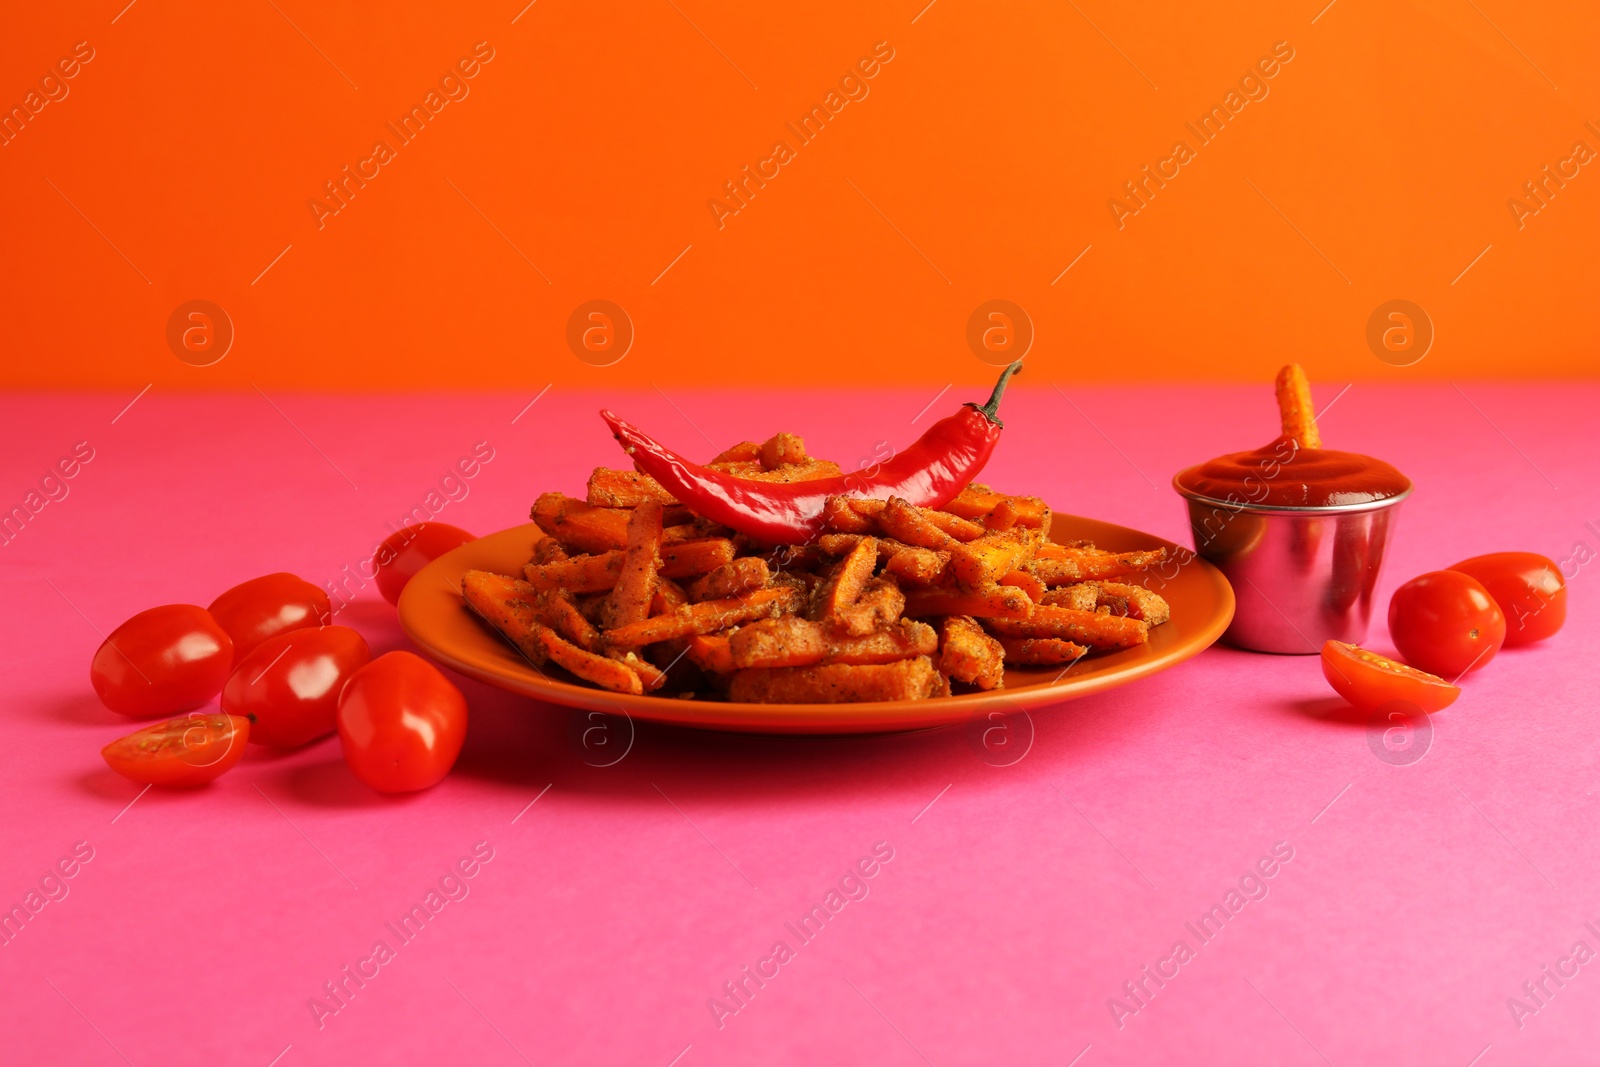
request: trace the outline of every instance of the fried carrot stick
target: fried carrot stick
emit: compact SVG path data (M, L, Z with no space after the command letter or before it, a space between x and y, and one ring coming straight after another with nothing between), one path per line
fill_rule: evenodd
M876 567L878 554L876 539L865 535L838 565L817 596L813 612L814 620L836 627L845 626L845 611L859 600Z
M687 589L689 599L696 602L708 600L725 599L765 585L769 580L771 572L765 559L753 555L735 559L712 570L694 581Z
M556 562L544 564L529 563L523 568L527 581L538 590L562 590L574 594L608 591L615 586L623 568L625 552L618 550L592 555L580 555Z
M732 541L724 538L712 538L666 545L661 548L662 565L659 573L664 577L677 579L705 573L733 560L735 553Z
M739 671L733 675L728 694L729 701L768 703L829 703L924 699L937 692L941 677L925 655L880 665L854 665L836 664L782 668L756 668Z
M958 615L946 617L941 627L938 669L952 678L987 690L1002 686L1004 658L1002 646L971 617Z
M1300 364L1287 364L1278 372L1275 385L1283 435L1296 441L1300 448L1316 449L1321 447L1320 435L1315 420L1315 411L1306 374Z
M543 665L548 658L545 647L534 635L541 628L534 602L539 594L527 583L490 572L469 570L462 576L462 596L469 607L504 636L535 665Z
M1113 579L1135 574L1165 559L1165 548L1121 553L1112 553L1097 549L1075 549L1067 548L1051 553L1051 557L1037 556L1025 569L1048 585L1070 584L1083 581Z
M538 620L535 608L524 598L530 587L520 581L480 571L470 571L462 578L463 595L470 607L487 621L538 667L552 661L582 679L617 692L640 694L645 688L640 672L628 663L591 652L572 643Z
M659 615L604 633L605 642L613 648L634 648L692 634L711 634L727 628L785 612L799 610L803 597L791 586L783 585L753 591L741 597L689 605L671 613Z
M1016 587L996 586L969 592L945 587L923 590L913 590L907 593L903 614L909 618L954 615L966 615L986 618L1027 619L1034 606L1026 593Z
M622 470L599 467L592 472L587 484L587 502L592 505L610 507L634 507L647 500L653 500L674 506L678 503L667 490L649 475L634 470Z
M900 498L891 498L878 517L878 524L884 533L907 544L932 549L952 550L961 542L930 520L928 511L911 504Z
M600 644L600 634L596 627L578 610L570 594L563 590L538 593L537 609L540 620L553 627L565 638L587 651L593 652L598 651Z
M687 657L704 671L723 675L730 674L736 669L730 649L730 637L718 634L706 635L696 634L687 638Z
M609 630L644 620L648 615L661 563L662 517L663 506L660 501L646 500L634 508L628 524L628 543L616 583L602 613L601 629Z
M588 652L565 640L552 630L541 626L536 629L534 636L543 646L549 659L578 677L610 690L630 694L642 694L644 686L640 673L621 660Z
M1048 605L1036 605L1026 619L988 619L985 626L995 635L1004 638L1056 638L1095 648L1122 648L1144 643L1148 640L1149 625L1143 621L1105 613L1087 612Z
M997 638L1004 652L1006 663L1016 666L1063 666L1072 663L1089 652L1086 647L1068 641L1052 638L1003 638Z
M905 596L896 583L891 580L878 578L869 580L863 588L861 596L853 603L842 608L837 621L829 624L834 628L852 636L862 636L900 620L905 607Z

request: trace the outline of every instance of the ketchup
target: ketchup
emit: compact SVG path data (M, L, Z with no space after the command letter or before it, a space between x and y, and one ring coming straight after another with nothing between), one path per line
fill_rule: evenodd
M1390 464L1366 455L1324 448L1302 449L1292 437L1281 436L1262 448L1224 455L1180 472L1174 482L1179 488L1191 494L1231 504L1288 507L1331 507L1373 503L1403 495L1413 487L1409 479Z

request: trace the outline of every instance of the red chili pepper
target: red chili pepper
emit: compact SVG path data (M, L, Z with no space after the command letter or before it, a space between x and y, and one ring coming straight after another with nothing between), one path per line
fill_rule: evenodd
M1004 369L986 405L966 404L958 412L933 424L915 443L878 466L872 477L859 473L834 478L778 484L739 478L680 457L609 411L599 413L637 466L698 514L769 544L802 544L821 533L823 507L828 497L839 496L886 500L896 496L916 505L937 508L954 498L986 464L1003 427L996 413L1008 379L1022 368L1019 361Z

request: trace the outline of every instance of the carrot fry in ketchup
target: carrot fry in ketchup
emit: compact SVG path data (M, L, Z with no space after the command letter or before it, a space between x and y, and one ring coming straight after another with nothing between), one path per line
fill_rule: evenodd
M1320 435L1316 425L1308 378L1299 364L1289 364L1282 368L1276 377L1276 394L1280 410L1282 432L1284 436L1292 438L1301 449L1316 449L1321 447Z

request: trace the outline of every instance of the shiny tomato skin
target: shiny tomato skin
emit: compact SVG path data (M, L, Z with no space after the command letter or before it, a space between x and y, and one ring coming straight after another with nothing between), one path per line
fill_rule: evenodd
M1506 619L1505 647L1516 647L1548 638L1561 629L1566 617L1567 603L1566 587L1560 569L1551 559L1536 553L1512 551L1476 556L1453 565L1449 569L1470 575L1481 583L1500 608Z
M1327 680L1342 697L1359 709L1371 710L1393 701L1405 701L1428 713L1440 710L1454 702L1461 690L1445 680L1348 643L1330 640L1323 647L1321 654L1322 669Z
M102 703L112 710L137 719L169 715L198 708L217 695L227 678L233 659L232 639L206 610L195 605L177 604L157 607L136 614L114 630L96 652L91 663L91 682Z
M397 604L405 585L428 563L463 544L476 540L475 535L452 525L430 522L403 527L384 541L375 554L374 561L377 565L376 580L382 595L390 604Z
M221 706L225 713L248 718L252 724L249 741L275 747L296 748L336 731L338 702L343 686L371 657L367 642L356 630L341 626L326 626L313 629L295 629L268 639L236 667L222 691Z
M207 609L234 641L234 664L240 663L265 640L277 634L290 630L328 624L331 620L331 602L326 592L291 573L279 572L249 580L233 587L218 596Z
M137 782L170 787L192 787L208 783L237 764L243 753L250 733L250 722L245 718L216 713L204 714L194 713L142 728L102 748L102 756L114 771Z
M1421 670L1453 681L1468 671L1483 668L1501 648L1506 636L1506 617L1484 586L1471 576L1453 569L1422 574L1398 588L1391 599L1388 619L1392 640L1404 660Z
M454 765L465 738L468 708L463 694L437 668L412 652L394 651L377 658L358 671L345 686L339 702L338 727L345 760L359 779L378 792L408 792L430 787L442 779Z

